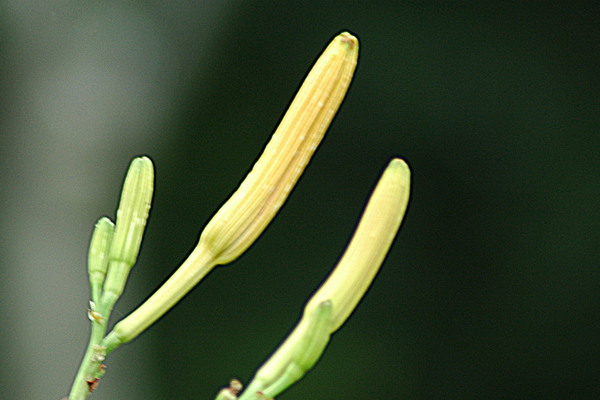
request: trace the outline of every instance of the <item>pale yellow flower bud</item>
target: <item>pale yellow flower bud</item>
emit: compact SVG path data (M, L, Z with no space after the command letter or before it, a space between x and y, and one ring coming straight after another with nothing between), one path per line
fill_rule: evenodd
M238 257L255 241L275 215L284 202L312 156L340 105L350 84L357 63L358 51L358 40L348 33L342 33L334 39L314 65L258 161L237 190L208 223L201 235L198 245L174 274L143 304L126 318L117 324L103 342L110 351L120 344L130 341L149 326L174 305L216 265L228 263Z
M303 376L305 372L313 366L323 352L331 334L345 322L365 293L378 271L395 237L407 207L409 197L410 171L405 162L399 159L393 159L384 172L372 194L354 234L345 252L331 274L306 305L301 320L285 341L259 370L239 400L257 400L259 391L270 397L276 396Z
M333 305L333 311L331 333L339 329L350 315L370 285L385 258L398 230L408 204L410 180L410 169L402 159L394 159L388 165L372 194L354 234L342 257L331 274L307 304L305 308L305 313L309 313L323 301L330 300Z
M225 264L240 256L257 238L276 214L284 202L312 156L340 105L349 86L357 62L358 52L358 40L348 33L342 33L333 40L311 70L263 153L238 189L211 220L202 233L199 245L214 254L217 264Z

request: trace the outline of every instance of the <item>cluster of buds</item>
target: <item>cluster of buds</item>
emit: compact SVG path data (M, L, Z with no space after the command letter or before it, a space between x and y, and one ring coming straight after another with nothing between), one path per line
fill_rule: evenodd
M135 338L178 302L187 293L215 266L229 263L239 257L261 234L282 206L310 160L338 109L349 87L358 60L358 40L345 31L335 37L314 65L266 147L248 175L230 198L213 217L202 232L198 244L189 256L168 280L136 310L115 325L112 331L105 337L107 320L114 305L123 291L130 271L136 260L149 211L153 188L153 165L146 156L134 159L126 177L115 225L105 216L97 222L90 245L88 266L92 298L88 312L92 325L92 335L86 356L91 363L80 370L81 384L87 383L89 392L95 389L105 368L101 363L114 348ZM301 320L275 353L257 372L244 392L241 383L235 379L218 393L217 400L265 400L273 398L299 379L315 364L328 344L330 335L342 326L358 304L377 273L397 233L408 203L410 179L409 167L401 159L393 159L384 171L367 204L352 239L334 270L305 306ZM76 387L77 377L70 399L86 398Z
M154 179L153 165L150 159L146 157L138 157L132 161L124 182L120 203L117 212L116 225L107 217L100 218L96 224L91 241L88 256L88 269L92 298L88 315L91 320L99 324L104 324L114 305L122 293L131 270L137 259L150 208L153 191Z
M108 353L106 347L100 343L106 332L107 324L111 312L116 302L122 293L131 269L136 262L149 213L154 185L154 171L152 162L146 157L138 157L133 160L126 175L115 223L106 217L100 218L95 225L90 244L88 255L88 271L91 290L91 297L88 310L88 317L92 323L90 339L82 364L71 389L69 399L73 400L84 399L96 388L106 368L102 362Z

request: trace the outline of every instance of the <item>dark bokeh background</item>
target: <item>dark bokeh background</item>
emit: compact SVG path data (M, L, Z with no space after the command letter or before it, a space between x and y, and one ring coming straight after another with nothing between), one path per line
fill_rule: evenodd
M194 59L181 50L171 72L179 89L160 125L161 139L139 141L126 151L119 147L128 126L115 126L112 174L101 203L78 222L89 228L100 214L114 215L120 182L131 157L148 153L156 165L156 190L151 217L139 262L114 315L124 316L160 285L193 247L202 227L248 172L316 57L336 33L346 29L359 37L361 49L355 80L328 134L284 208L255 245L235 263L214 270L199 287L139 339L115 351L107 361L108 371L93 399L209 399L234 376L246 382L297 321L304 303L339 258L376 180L392 155L404 158L412 168L411 201L400 233L371 289L350 320L335 334L319 365L280 399L359 399L596 398L600 393L600 272L599 268L600 122L600 13L593 3L554 2L550 4L422 2L384 2L260 1L234 3L221 16L208 55ZM50 399L65 395L84 347L85 337L68 338L77 342L64 350L65 372L52 378ZM25 387L47 385L43 376L32 384L25 365L0 379L11 398L27 398ZM1 40L5 81L10 82L19 60L13 41ZM83 313L87 296L83 266L77 265L81 288L69 309L80 307L76 329L86 329ZM154 2L150 5L129 3L161 22L171 5ZM50 324L60 325L59 337L76 328L58 319L36 321L41 332ZM159 26L177 44L177 20ZM187 24L203 14L201 3L189 9ZM19 94L19 84L10 84L6 103ZM4 173L3 193L19 174ZM76 260L84 260L87 238L84 234ZM1 325L20 324L16 310ZM130 367L129 363L144 359L145 372ZM12 274L10 260L5 260L4 279ZM18 228L18 221L2 226L3 232ZM6 146L1 153L18 165ZM42 356L38 361L50 366L53 360ZM122 392L110 392L120 382ZM21 353L4 349L2 355Z

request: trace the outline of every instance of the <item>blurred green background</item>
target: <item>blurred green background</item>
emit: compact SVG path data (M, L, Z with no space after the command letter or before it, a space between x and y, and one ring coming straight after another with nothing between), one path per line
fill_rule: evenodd
M359 37L361 52L354 82L322 145L281 212L258 241L236 263L216 269L174 309L137 340L116 350L107 360L108 370L92 399L209 399L234 376L246 382L296 323L306 300L340 257L377 177L392 156L405 158L413 170L410 205L400 233L370 291L346 325L335 334L319 365L280 399L465 399L598 398L600 391L599 291L600 99L600 14L596 2L517 2L275 1L168 2L164 0L83 2L37 1L0 3L0 157L1 166L0 265L0 399L59 399L66 396L88 339L86 248L95 219L103 215L114 217L123 176L132 157L147 153L156 164L156 191L149 224L138 263L111 323L125 316L158 287L194 247L201 228L237 186L260 153L314 60L336 34L346 29Z

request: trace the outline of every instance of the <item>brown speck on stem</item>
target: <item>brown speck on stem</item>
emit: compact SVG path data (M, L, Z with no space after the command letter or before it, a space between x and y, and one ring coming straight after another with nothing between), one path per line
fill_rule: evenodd
M92 393L98 386L100 379L98 378L94 378L90 380L88 380L86 381L88 385L89 389L89 393Z

